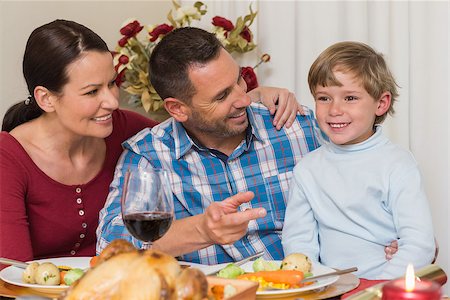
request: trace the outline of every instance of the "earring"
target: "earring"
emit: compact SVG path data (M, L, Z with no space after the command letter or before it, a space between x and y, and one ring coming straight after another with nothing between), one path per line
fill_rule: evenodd
M32 100L32 96L30 94L24 102L25 105L29 105Z

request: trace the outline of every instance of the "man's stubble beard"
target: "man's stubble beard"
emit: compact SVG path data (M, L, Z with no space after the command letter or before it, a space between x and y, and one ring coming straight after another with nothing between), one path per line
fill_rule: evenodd
M188 128L194 128L198 132L225 138L232 137L242 134L246 130L248 126L248 116L246 119L245 123L243 123L242 128L231 128L228 126L226 121L228 118L221 120L217 120L213 123L204 119L202 115L196 111L193 111L190 120L186 121L185 124Z

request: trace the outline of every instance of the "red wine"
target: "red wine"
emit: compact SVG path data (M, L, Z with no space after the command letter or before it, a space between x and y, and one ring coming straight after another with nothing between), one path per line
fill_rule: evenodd
M172 222L172 216L170 213L162 212L140 212L129 214L124 216L123 220L129 232L136 238L142 241L148 242L152 242L159 239L166 233L170 226Z

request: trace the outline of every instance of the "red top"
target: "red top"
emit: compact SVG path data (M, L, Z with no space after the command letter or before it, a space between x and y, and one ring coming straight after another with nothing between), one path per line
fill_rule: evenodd
M122 152L121 143L146 127L155 126L156 122L134 112L118 110L113 113L113 133L105 139L106 145L106 155L103 167L99 174L88 183L68 186L55 181L39 169L16 139L6 132L0 132L0 256L24 261L49 257L72 256L95 256L96 234L100 209L104 206L117 161Z

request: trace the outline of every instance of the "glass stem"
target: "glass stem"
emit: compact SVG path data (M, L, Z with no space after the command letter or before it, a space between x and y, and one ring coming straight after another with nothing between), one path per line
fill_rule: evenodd
M141 249L145 250L150 249L151 249L152 245L152 243L150 242L143 242Z

